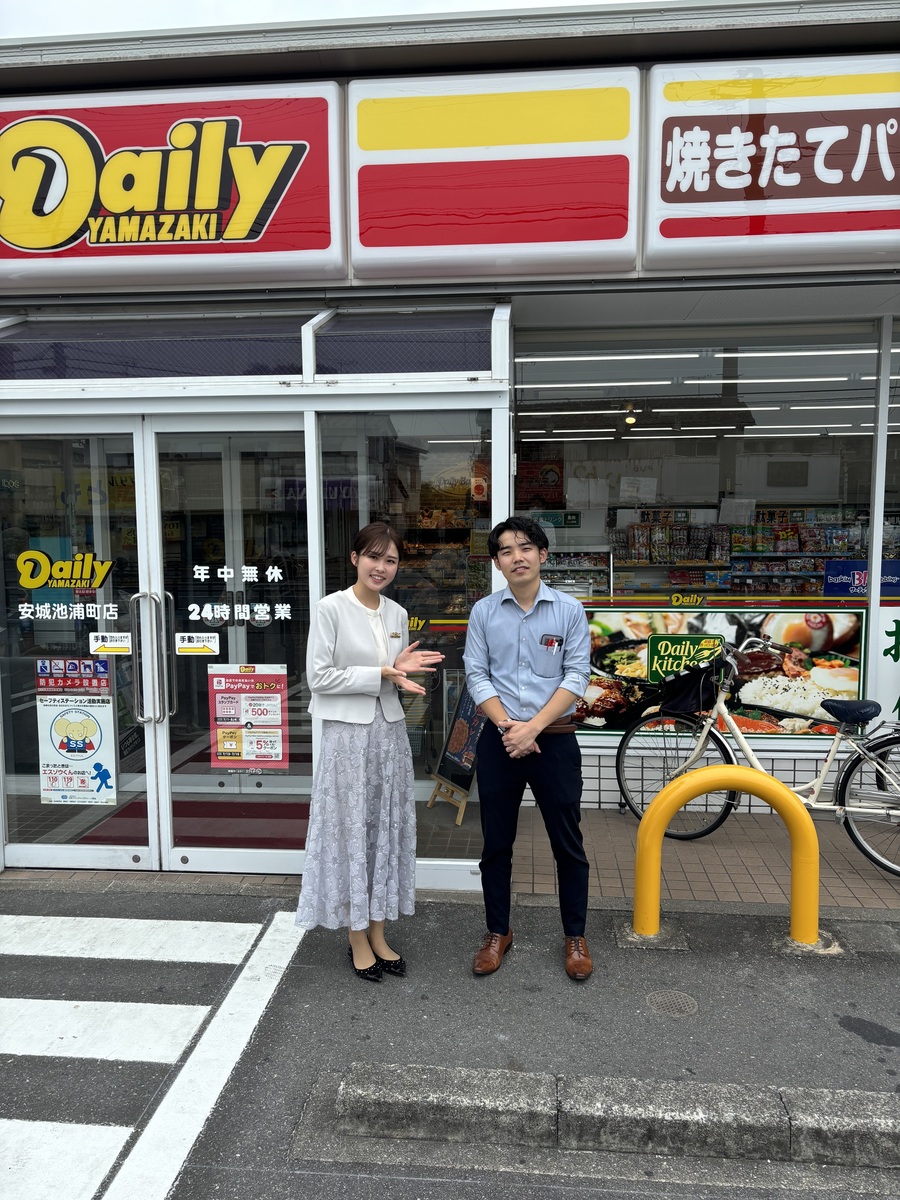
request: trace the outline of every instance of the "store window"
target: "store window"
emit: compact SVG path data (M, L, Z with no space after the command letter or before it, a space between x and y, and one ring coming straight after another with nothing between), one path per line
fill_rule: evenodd
M516 340L515 413L516 509L534 515L549 532L548 581L583 598L592 623L593 668L599 679L655 679L653 636L715 634L738 644L761 632L806 651L804 659L786 668L787 676L747 690L760 704L746 720L760 720L758 732L807 732L824 714L814 683L826 669L834 686L823 695L858 695L860 687L860 649L864 635L877 385L877 342L871 326L809 329L722 328L699 333L624 331L606 335L587 330L522 333ZM900 485L894 458L885 518L892 548L900 542Z
M425 779L437 764L464 678L462 657L468 613L475 601L491 591L491 562L486 550L490 520L491 416L489 409L452 412L330 413L320 419L320 437L324 498L325 591L348 588L356 579L349 553L357 531L370 521L385 520L397 528L405 542L406 553L390 595L409 613L410 639L445 653L443 668L432 677L428 696L405 696L406 718L418 778ZM420 845L420 853L431 854L427 845Z
M404 313L393 310L380 313L364 312L341 312L316 332L316 373L320 375L442 373L491 374L491 331L493 308L478 309L426 310Z
M301 325L315 313L299 313L289 316L254 317L241 315L210 317L187 314L156 317L25 320L0 328L0 379L14 380L195 377L285 374L301 374Z

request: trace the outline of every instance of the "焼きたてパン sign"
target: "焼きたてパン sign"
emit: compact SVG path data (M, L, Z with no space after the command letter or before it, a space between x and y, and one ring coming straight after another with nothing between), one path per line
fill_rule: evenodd
M0 276L9 282L25 279L120 282L131 277L144 283L187 275L192 280L334 277L346 274L340 183L340 94L336 84L308 86L162 92L4 102L0 107Z
M353 82L349 88L351 259L359 277L485 274L499 276L551 271L580 274L633 270L637 253L637 174L639 73L635 67Z
M900 227L900 55L661 66L650 70L650 139L647 152L647 229L644 265L649 268L854 262L896 263Z

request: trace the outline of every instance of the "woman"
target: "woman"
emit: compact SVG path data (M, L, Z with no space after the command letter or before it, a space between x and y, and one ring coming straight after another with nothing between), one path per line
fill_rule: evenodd
M433 670L444 655L408 645L408 618L405 610L382 594L396 576L404 546L398 532L385 523L375 522L360 530L350 557L357 571L357 580L349 589L329 595L316 605L307 648L307 676L312 695L309 713L324 720L322 742L312 792L305 867L297 916L299 927L349 928L349 957L359 979L379 982L384 974L405 975L405 960L385 941L384 922L414 911L416 831L412 758L398 690L424 696L426 690L408 675Z

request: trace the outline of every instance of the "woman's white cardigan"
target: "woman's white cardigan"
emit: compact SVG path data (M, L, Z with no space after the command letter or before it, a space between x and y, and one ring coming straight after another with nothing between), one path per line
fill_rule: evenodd
M307 681L313 696L308 710L314 717L363 724L372 723L375 713L376 699L380 699L385 718L389 721L403 720L404 713L395 684L382 678L377 649L370 626L370 618L348 590L329 594L315 605L307 647ZM407 611L386 597L381 613L388 649L388 664L392 666L398 655L409 643Z

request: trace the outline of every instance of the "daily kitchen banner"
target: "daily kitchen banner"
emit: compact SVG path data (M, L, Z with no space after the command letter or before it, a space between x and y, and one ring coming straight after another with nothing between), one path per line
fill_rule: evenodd
M788 265L872 262L895 266L900 236L900 55L736 62L654 67L650 72L646 239L643 263L646 268L704 269L774 264Z
M8 285L148 285L174 282L298 280L342 277L346 274L340 165L342 129L341 93L334 83L7 100L0 102L0 280Z
M492 277L539 273L579 274L634 270L637 251L636 211L640 76L635 68L358 81L349 86L349 142L352 263L359 277L488 275Z

